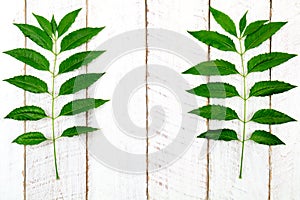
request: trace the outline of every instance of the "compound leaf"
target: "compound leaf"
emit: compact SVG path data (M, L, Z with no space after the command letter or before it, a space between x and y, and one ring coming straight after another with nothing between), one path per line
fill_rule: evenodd
M219 129L215 130L209 130L199 135L197 138L205 138L215 140L220 140L227 141L238 140L237 134L234 130L228 129Z
M268 124L270 125L281 124L289 122L296 121L296 120L285 114L280 112L273 109L260 109L262 110L258 110L253 116L251 120L251 121L256 122L262 124Z
M250 59L247 64L248 72L248 73L255 72L261 72L270 69L283 63L296 56L295 54L291 54L279 52L270 52L272 53L267 53L258 55Z
M68 80L64 83L62 85L59 92L59 95L62 95L73 94L83 89L85 89L92 85L94 83L103 76L104 73L92 73L88 74L82 74L72 78Z
M46 93L48 92L48 88L46 83L38 78L30 75L24 75L20 76L17 76L9 79L3 80L9 83L25 90L33 93Z
M29 133L25 133L17 137L13 142L14 143L16 143L22 145L37 145L47 140L47 138L40 132L27 132Z
M65 60L61 62L60 66L59 67L59 71L58 73L60 74L72 71L90 63L95 59L101 55L105 51L85 51L87 52L83 52L77 53L71 56Z
M98 130L97 128L88 127L82 126L75 126L70 128L69 128L63 131L63 132L61 136L62 137L69 137L78 136L78 135L86 133L91 132Z
M10 112L5 118L9 119L20 120L27 120L34 121L42 119L47 117L46 113L45 112L42 108L35 106L26 106L18 108L17 108Z
M81 9L76 9L78 10L75 10L69 13L63 17L59 24L57 28L58 33L58 37L59 37L64 34L64 33L68 31L68 30L72 25L77 17Z
M237 51L235 45L232 40L228 37L217 32L211 31L202 30L200 31L196 31L194 32L188 31L190 34L200 41L204 43L220 50L227 51L231 51L235 52Z
M210 98L227 98L232 97L239 96L239 95L235 87L229 84L225 83L215 82L210 82L212 83L203 84L197 87L187 91L188 92L195 95Z
M66 116L75 115L80 113L85 112L92 109L97 108L107 102L108 102L108 100L96 99L90 98L86 98L88 99L81 99L72 101L66 104L62 109L59 116Z
M233 21L229 16L222 12L211 7L210 6L210 10L214 18L219 25L227 32L235 36L237 36L236 29L236 27Z
M258 96L262 97L271 95L276 94L282 93L297 87L288 83L277 81L261 81L261 82L254 83L256 84L250 89L250 95L248 96L254 96L258 97Z
M50 62L41 54L33 50L29 49L21 48L17 48L19 49L16 49L4 52L4 53L9 55L26 64L38 70L49 71Z
M285 145L285 143L281 141L278 137L274 135L269 132L261 130L258 130L254 131L249 139L257 143L267 145Z
M104 29L104 27L100 27L102 28L83 28L70 33L62 39L61 44L61 52L73 49L87 42L93 37L97 35L100 31Z
M21 30L23 34L34 42L38 45L47 50L52 51L53 42L52 41L50 37L42 30L34 26L26 24L13 24L15 25Z
M218 105L207 105L191 111L189 113L195 114L204 118L216 120L230 120L239 119L238 115L237 114L233 109L226 107Z
M203 62L192 67L184 72L182 73L185 74L201 75L208 76L227 75L234 74L238 74L240 73L236 70L235 65L227 61L223 60L211 60L213 61L209 61Z
M245 50L249 50L258 46L268 39L277 32L280 28L286 24L286 22L271 22L267 24L266 24L261 27L255 32L251 34L247 35L247 36L245 39Z

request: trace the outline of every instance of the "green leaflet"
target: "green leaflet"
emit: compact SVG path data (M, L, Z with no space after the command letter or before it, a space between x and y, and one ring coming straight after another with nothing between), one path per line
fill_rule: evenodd
M97 108L107 102L108 102L108 100L96 99L89 98L85 99L81 99L72 101L68 103L64 106L63 107L59 115L60 116L64 116L75 115L80 113L85 112L92 109Z
M279 65L283 63L296 56L295 54L291 54L279 52L271 52L273 53L269 53L261 54L250 59L247 64L248 72L248 73L257 72L261 72L270 69Z
M210 10L216 22L227 32L235 36L237 36L236 29L236 27L234 23L230 17L222 12L215 9L211 7L210 6Z
M4 53L9 55L26 64L38 70L49 71L49 67L50 65L48 60L41 54L35 51L30 49L29 49L20 48L16 49L4 52Z
M195 114L204 118L216 120L230 120L239 119L239 118L237 114L233 109L226 107L218 105L209 105L190 111L189 113Z
M268 20L259 20L254 22L253 22L249 24L246 28L245 33L244 31L243 37L244 37L255 32L263 26Z
M195 95L204 97L213 98L227 98L232 97L239 96L239 95L235 87L229 84L225 83L221 83L215 82L217 83L210 82L212 83L203 84L197 87L187 91L188 92Z
M102 28L83 28L70 33L62 39L61 46L61 52L73 49L87 42L93 37L97 35L100 31L104 29L104 27L100 27Z
M51 21L51 25L53 34L55 34L57 30L57 23L54 17L54 16L53 14Z
M247 15L248 11L247 11L240 20L239 23L239 27L240 35L242 35L243 31L244 31L247 24L247 17L246 19Z
M83 89L85 89L92 85L94 83L104 75L104 73L91 73L89 74L82 74L72 78L66 81L61 87L59 93L59 95L62 95L73 94Z
M286 24L286 22L271 22L269 23L264 25L260 27L257 31L253 33L248 35L245 39L245 50L249 50L258 46L268 39L277 32L280 28Z
M218 129L216 130L210 130L203 133L198 136L198 138L205 138L215 140L220 140L227 141L238 140L237 134L234 130L228 129Z
M47 117L46 113L45 112L42 108L35 106L26 106L18 108L17 108L10 112L5 118L9 119L20 120L27 120L34 121L42 119Z
M280 112L272 109L261 109L254 114L251 120L251 121L256 122L262 124L268 124L270 125L281 124L289 122L296 121L296 120L283 113Z
M227 61L223 60L212 60L214 61L209 61L203 62L183 72L183 74L188 74L199 75L210 76L223 75L238 74L240 73L236 70L235 65Z
M52 32L52 27L51 22L50 22L45 18L41 16L34 14L33 14L36 19L41 27L47 34L50 37L52 37L53 33Z
M40 132L27 132L29 133L25 133L17 137L13 142L14 143L16 143L22 145L37 145L47 140L47 138Z
M251 137L249 139L257 143L267 145L285 145L285 143L281 141L278 137L268 132L261 130L256 130L256 131L252 133Z
M50 37L42 30L34 26L26 24L13 24L15 25L21 30L23 34L34 42L38 45L47 50L52 51L53 42L52 41Z
M67 32L70 27L71 27L78 15L81 9L76 9L78 10L75 10L69 13L63 17L59 24L57 29L58 33L58 37L62 36L65 32Z
M206 44L223 51L231 51L236 52L236 48L235 45L232 40L228 37L217 32L202 30L200 31L196 31L194 32L188 31L191 35L200 41Z
M63 137L69 137L78 136L78 135L86 133L91 132L98 130L97 128L88 127L80 126L75 126L70 128L69 128L63 131L62 135L60 136Z
M59 71L58 73L60 74L72 71L79 68L84 65L86 65L90 63L95 59L105 52L106 51L85 51L87 52L83 52L77 53L71 56L65 60L61 62L60 66L59 67Z
M46 93L48 92L48 88L46 83L38 78L35 77L30 75L25 75L21 76L17 76L9 79L3 80L11 84L30 92L35 93Z
M249 96L254 96L258 97L258 96L262 97L285 92L296 87L297 86L292 85L288 83L277 81L261 81L261 82L254 83L256 84L250 89L250 93Z

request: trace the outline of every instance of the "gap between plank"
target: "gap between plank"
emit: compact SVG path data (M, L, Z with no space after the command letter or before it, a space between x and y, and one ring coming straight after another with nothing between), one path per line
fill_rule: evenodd
M269 170L269 174L268 191L268 200L272 199L271 198L271 193L272 173L272 148L273 147L269 146L269 154L268 158ZM271 22L272 16L272 0L270 0L269 15L269 19ZM269 52L273 51L272 50L272 36L269 41ZM272 106L272 96L269 96L269 107L271 110ZM273 70L269 69L269 79L271 82L272 78L272 71ZM270 124L269 126L269 130L271 134L272 133L272 129Z
M206 186L207 186L206 191L206 198L207 200L209 199L210 181L210 171L209 173L210 167L210 140L207 140L207 151L206 160L207 158L206 174L207 178L206 176L207 181ZM211 0L208 0L208 31L210 31L211 27L211 19L210 12ZM211 48L209 45L208 48L207 59L209 62L211 58L210 57ZM206 122L207 130L209 130L209 119L207 119ZM210 99L208 97L207 101L207 105L211 104L210 103ZM210 77L208 75L207 80L208 83L210 81Z
M27 155L26 146L24 146L24 155L23 176L24 176L23 183L23 195L24 200L26 200L26 176L27 172L26 171L27 161L26 157L27 159L26 153ZM27 24L27 0L24 0L24 23ZM24 101L23 103L25 107L26 105L26 91L24 91ZM24 133L26 133L27 129L26 122L25 120L23 124L24 126ZM27 45L27 39L28 38L24 37L24 46L26 49ZM24 72L24 75L26 75L26 65L25 63L23 68Z
M149 52L148 47L148 4L147 0L145 0L145 11L144 9L145 15L145 89L146 95L145 93L146 99L146 141L146 196L147 200L150 200L149 189L149 140L148 136L149 130L149 123L148 98L148 56Z
M86 189L85 196L86 200L88 200L89 188L88 181L89 183L89 164L88 143L88 134L86 134L86 147L85 151L86 161L86 167L85 165L86 171L86 186L85 191ZM88 27L88 0L86 0L85 5L86 3L86 27ZM88 112L86 112L85 119L86 126L88 126ZM88 89L85 90L86 94L85 95L87 99L88 97ZM85 71L87 74L88 72L88 66L86 66ZM87 43L85 48L87 52L88 49L88 42Z

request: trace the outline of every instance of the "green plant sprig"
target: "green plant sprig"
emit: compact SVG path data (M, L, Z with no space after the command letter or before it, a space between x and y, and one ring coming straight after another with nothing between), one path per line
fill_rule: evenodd
M223 51L228 51L236 53L240 56L240 63L241 67L238 71L235 65L227 61L220 59L203 62L198 64L182 73L186 74L210 76L240 75L243 80L243 93L241 96L234 86L227 83L217 82L212 82L202 85L187 91L198 96L210 98L223 98L240 97L243 101L243 118L239 117L235 110L231 108L219 105L209 105L201 107L190 112L207 119L216 120L239 120L243 125L243 130L240 140L235 130L223 129L209 130L199 135L198 138L208 138L206 139L229 141L235 140L242 143L239 178L242 178L245 141L251 140L259 144L268 145L280 145L285 144L278 137L269 132L262 130L255 130L250 137L246 139L247 123L251 121L262 124L273 125L296 121L296 120L283 113L273 109L262 109L255 112L251 119L247 119L247 102L249 98L256 97L264 97L285 92L296 87L288 83L275 80L261 81L254 84L250 89L249 95L247 95L247 78L250 73L265 71L284 63L297 55L279 52L272 52L258 55L250 59L246 66L244 56L248 51L257 47L270 38L286 24L286 22L270 22L267 20L258 20L247 25L247 11L239 21L239 34L237 34L237 29L232 19L227 15L222 12L210 7L210 10L217 23L238 42L239 46L238 51L233 40L229 37L217 32L204 30L196 31L187 31L198 40L210 46Z
M51 119L52 134L52 138L47 138L42 132L28 132L23 134L16 138L13 142L22 145L37 145L46 141L52 141L53 144L56 179L59 179L57 161L56 140L63 137L71 137L98 130L97 128L82 126L76 126L68 128L58 137L55 133L55 122L59 117L75 115L101 106L109 100L88 98L75 100L70 102L63 106L58 116L55 116L55 101L59 96L74 94L79 91L86 89L93 84L105 74L103 73L97 73L81 74L70 79L61 85L58 95L56 95L55 89L56 77L62 74L76 70L83 66L88 64L101 55L105 51L87 51L76 53L63 61L58 65L58 58L60 54L69 50L74 49L86 43L100 32L105 27L97 28L92 28L88 27L76 30L63 37L60 43L60 49L58 49L58 41L69 29L75 21L81 9L77 9L69 13L62 18L58 25L53 15L51 21L39 15L33 14L41 28L27 24L15 24L25 36L41 47L51 52L54 58L52 71L50 68L50 63L45 56L34 50L26 48L20 48L4 52L5 53L30 66L37 70L48 71L51 75L51 90L49 91L48 86L44 81L36 77L29 75L18 76L4 80L9 83L29 92L38 94L45 93L51 95L51 114L49 117L42 108L33 105L29 106L27 105L15 109L8 114L5 118L17 120L26 120L35 121L46 118Z

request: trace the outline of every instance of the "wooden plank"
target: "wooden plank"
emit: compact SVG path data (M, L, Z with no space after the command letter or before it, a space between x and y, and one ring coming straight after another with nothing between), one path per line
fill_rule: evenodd
M210 184L209 199L268 199L268 193L269 168L268 163L268 147L259 145L249 141L245 142L245 151L243 173L243 178L239 180L239 174L241 147L241 143L235 142L230 142L212 141L210 144L210 174L209 180ZM228 14L236 24L248 9L248 22L255 21L261 19L269 19L269 1L235 1L226 2L219 0L212 0L211 6ZM241 62L238 54L224 52L211 48L211 59L223 58L236 64L238 70L241 71ZM257 109L268 108L268 98L252 98L248 101L247 112L247 120L251 117ZM213 129L224 127L236 130L241 139L242 134L242 123L237 121L223 122L210 121L210 128ZM239 116L243 116L243 101L239 98L232 98L225 101L225 105L236 110ZM237 76L229 76L227 77L222 77L222 81L235 85L239 93L243 95L243 82L241 77ZM263 73L258 73L248 76L247 84L248 90L256 82L260 80L269 80L268 72ZM252 56L269 51L269 46L267 42L258 48L247 52L245 57L248 61ZM247 131L246 138L248 138L254 130L259 129L269 130L267 126L258 125L254 123L247 123ZM214 20L211 16L211 30L218 31L221 33L225 33L219 25ZM220 104L220 100L211 99L211 104ZM239 49L237 39L234 39L238 49ZM212 77L210 81L218 81Z
M207 59L207 47L191 37L186 30L194 31L192 30L208 29L208 1L204 0L200 1L190 0L184 2L178 0L172 1L158 1L148 0L148 21L149 25L148 36L149 53L148 58L148 80L149 84L148 88L149 136L149 199L206 199L207 179L206 140L195 140L196 135L207 130L205 120L187 113L190 111L206 104L207 99L203 98L198 98L190 94L185 91L206 82L206 77L202 77L189 75L182 75L181 73L196 64Z
M300 175L299 168L300 164L299 153L300 153L299 146L300 137L297 133L300 128L299 122L294 122L288 124L272 126L272 133L278 136L281 140L285 142L286 146L280 146L272 147L271 161L272 165L271 194L271 199L300 199L300 194L299 188L300 180ZM295 0L291 1L287 4L277 0L272 0L272 21L289 21L272 39L272 51L286 52L299 55L299 38L297 33L299 32L300 7L299 2ZM300 113L297 106L300 95L298 86L297 88L285 93L272 96L272 108L283 112L299 121L300 117ZM300 82L297 75L299 59L299 56L286 63L273 69L272 70L272 80L280 80L299 86Z
M24 147L11 143L20 134L24 133L24 123L11 120L4 119L5 116L15 108L23 106L24 102L24 92L16 87L11 85L6 82L0 81L0 89L1 91L0 96L2 104L1 107L0 121L1 127L0 152L1 161L0 168L0 191L2 199L23 199L24 193ZM23 22L25 21L25 16L24 9L25 5L23 1L14 0L5 3L5 6L1 6L0 10L0 14L2 21L2 34L0 39L1 43L1 52L2 52L16 48L24 47L24 37L12 23ZM0 57L2 65L2 70L0 74L0 80L11 78L18 75L24 74L24 64L5 54L0 54Z
M52 143L46 143L36 146L27 148L27 199L84 199L86 191L85 182L86 173L85 164L85 147L82 145L81 138L71 138L61 139L56 142L58 161L58 168L60 176L60 180L55 180L55 172L53 154L53 147ZM50 0L39 2L32 0L27 0L28 23L38 25L31 13L35 13L44 16L50 20L53 13L56 17L57 22L68 12L72 11L79 8L83 8L80 13L77 20L71 28L71 30L75 30L79 28L85 27L85 21L86 17L85 8L86 3L84 0L71 2L51 1ZM80 125L78 121L81 121L81 125L85 125L85 113L74 117L65 117L59 118L56 122L56 135L60 135L63 130L74 125ZM49 115L51 115L51 97L48 95L39 95L27 94L27 104L36 104L44 108ZM49 137L51 137L51 121L48 119L37 122L29 122L27 128L28 131L37 130L41 131ZM57 115L63 105L77 97L85 98L85 92L79 92L78 94L57 99L55 106ZM51 75L46 73L36 71L28 67L27 74L33 74L45 80L51 88ZM59 87L64 81L78 73L74 72L57 78L57 83L55 89L57 93ZM84 44L81 48L73 50L63 54L58 60L59 62L76 52L85 50ZM51 63L53 63L53 55L41 49L39 51L49 58ZM30 41L28 41L28 47L36 49L38 47Z
M88 48L92 50L95 49L105 49L106 51L99 59L96 63L88 66L88 72L101 72L105 71L107 73L88 91L89 97L108 99L112 100L94 113L89 113L89 125L93 126L97 126L101 128L101 132L89 134L88 143L89 154L88 163L88 199L118 199L122 200L141 199L146 199L146 180L145 169L146 163L145 138L145 80L144 76L145 72L145 33L143 29L145 25L144 11L145 9L143 1L131 0L127 1L109 0L100 1L94 0L89 0L88 13L88 26L107 26L97 38L89 43ZM132 135L133 132L138 134L143 139L138 139ZM130 167L135 166L141 166L136 171ZM129 126L124 126L124 121L128 120ZM125 113L120 114L120 105ZM139 156L140 160L135 160L135 156ZM125 80L129 76L132 80ZM141 29L140 31L134 31L132 30ZM141 85L136 85L137 81ZM126 32L133 31L131 34Z

